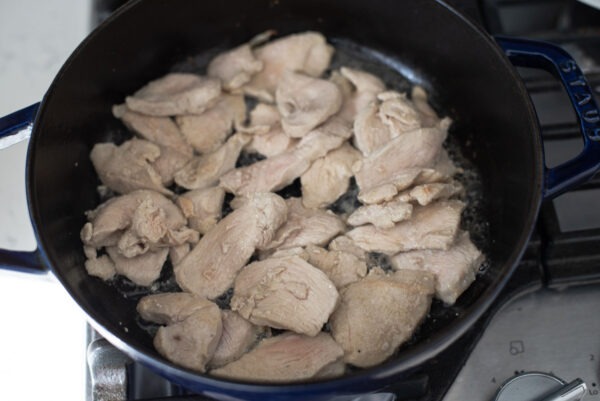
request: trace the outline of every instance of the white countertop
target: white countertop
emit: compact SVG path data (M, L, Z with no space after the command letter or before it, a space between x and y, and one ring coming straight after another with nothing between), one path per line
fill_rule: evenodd
M85 327L83 314L60 285L50 276L38 276L0 271L0 311L3 323L0 333L0 400L83 400L85 396ZM0 117L40 100L60 67L72 51L88 32L90 17L90 0L21 0L0 2ZM27 141L0 151L0 248L30 250L36 248L26 206L24 172Z

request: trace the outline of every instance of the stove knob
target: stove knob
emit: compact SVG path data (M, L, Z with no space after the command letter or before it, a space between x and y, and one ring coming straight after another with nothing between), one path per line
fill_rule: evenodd
M587 386L581 379L577 379L570 383L568 383L552 375L538 372L528 372L514 377L510 379L501 386L494 400L495 401L579 401L583 399L587 390Z

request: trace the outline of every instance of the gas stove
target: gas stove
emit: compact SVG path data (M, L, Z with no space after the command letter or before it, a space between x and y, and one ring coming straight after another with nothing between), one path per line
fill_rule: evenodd
M534 233L523 258L515 273L499 298L485 315L458 341L435 359L427 363L406 380L389 387L381 393L356 398L352 400L477 401L600 400L600 243L600 214L595 206L600 198L600 174L592 181L543 205ZM576 59L600 101L600 11L575 1L561 0L455 0L448 3L493 34L511 35L549 41L562 46ZM87 358L88 366L87 401L165 399L205 400L157 376L143 366L133 362L89 328ZM552 167L575 156L582 148L575 115L558 81L544 72L519 69L537 110L543 133L547 164ZM95 0L92 21L97 23L108 16L123 0Z

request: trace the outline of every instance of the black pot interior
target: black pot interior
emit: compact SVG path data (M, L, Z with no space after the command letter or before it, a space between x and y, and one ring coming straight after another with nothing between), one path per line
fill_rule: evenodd
M135 349L162 359L153 349L151 337L136 324L135 299L125 299L112 287L86 274L79 232L85 221L84 211L94 208L99 202L96 188L99 183L88 157L94 143L122 138L125 129L111 114L111 106L149 81L170 71L175 66L200 70L202 57L194 57L237 45L268 29L275 29L279 35L308 30L320 31L338 45L366 59L364 67L383 64L402 73L407 80L423 84L432 94L436 108L456 121L452 133L464 154L475 166L481 176L483 201L475 210L490 225L482 245L489 259L489 266L453 307L434 306L432 314L406 349L424 347L435 339L449 338L480 304L489 300L496 286L508 275L533 223L539 200L541 164L537 125L527 96L499 51L488 39L442 5L431 1L405 2L378 0L327 1L311 0L234 0L206 2L193 0L144 0L128 6L93 33L64 66L46 96L31 143L28 174L31 211L41 244L56 275L91 318ZM396 80L401 90L407 86L403 80ZM349 43L360 44L359 49Z

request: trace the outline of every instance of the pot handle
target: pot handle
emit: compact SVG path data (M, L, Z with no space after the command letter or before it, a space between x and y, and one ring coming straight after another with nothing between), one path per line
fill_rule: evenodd
M4 117L0 118L0 150L30 138L33 123L39 107L39 102ZM0 269L7 269L33 273L43 273L47 272L40 260L38 250L30 252L24 251L15 251L0 249Z
M600 112L594 98L592 90L574 59L563 49L555 45L545 42L503 37L495 37L496 41L505 52L512 63L517 66L543 69L551 73L561 81L567 93L575 111L580 125L580 130L584 143L584 147L580 154L574 158L556 167L551 168L545 167L544 188L543 193L544 199L550 199L590 179L600 169Z

